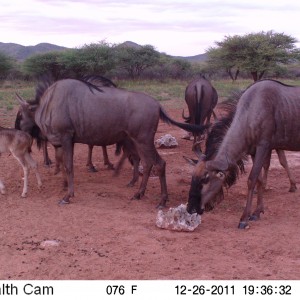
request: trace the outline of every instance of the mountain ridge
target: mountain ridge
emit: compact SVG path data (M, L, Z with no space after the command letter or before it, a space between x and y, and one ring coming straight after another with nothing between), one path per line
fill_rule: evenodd
M40 43L36 45L30 46L24 46L20 44L14 43L6 43L0 42L0 51L20 61L22 61L33 55L45 53L55 51L62 51L67 50L72 48L69 48L48 43ZM199 62L204 61L208 58L205 53L193 56L176 56L168 55L177 59L181 59L186 60L190 62ZM120 46L123 46L136 48L143 47L135 42L130 41L126 41L120 44Z

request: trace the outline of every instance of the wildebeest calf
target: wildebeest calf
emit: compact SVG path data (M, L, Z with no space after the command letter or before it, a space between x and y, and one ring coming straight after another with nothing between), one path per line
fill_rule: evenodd
M31 136L27 133L14 129L4 128L0 126L0 153L9 152L14 156L21 165L23 169L24 175L24 183L21 197L26 197L28 189L28 179L29 167L33 168L35 172L39 188L42 184L37 167L37 163L33 159L30 153L31 152L32 140ZM0 179L0 192L5 195L5 187L2 181Z

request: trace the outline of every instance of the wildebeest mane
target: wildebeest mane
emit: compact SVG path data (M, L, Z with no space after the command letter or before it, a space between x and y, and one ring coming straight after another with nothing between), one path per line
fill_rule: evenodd
M231 125L235 114L238 101L243 92L238 91L234 91L229 97L228 99L220 104L219 107L223 111L224 115L213 124L211 128L206 141L205 150L205 161L212 160L216 154L225 136L227 131ZM228 188L234 184L238 178L239 174L245 172L244 164L247 159L246 153L243 157L238 160L236 164L231 164L229 167L228 172L226 172L225 183L225 187Z
M98 90L96 91L103 92L100 87L117 87L115 83L114 83L109 79L99 75L86 75L84 76L76 79L88 86L91 92L93 93L93 90ZM41 76L36 87L36 91L35 100L31 101L29 101L29 104L39 104L41 98L44 94L47 89L58 80L69 79L74 79L76 78L68 77L63 77L55 80L51 75L47 74L46 74L42 76Z
M109 79L105 77L98 75L86 75L79 79L79 80L85 83L91 83L96 86L99 87L117 87L117 85Z

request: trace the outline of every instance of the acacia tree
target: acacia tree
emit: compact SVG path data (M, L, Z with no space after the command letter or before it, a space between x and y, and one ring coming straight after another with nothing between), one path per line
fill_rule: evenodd
M146 46L135 47L121 46L117 47L117 66L125 70L129 75L133 79L140 77L143 72L148 68L155 65L159 62L160 54L155 50L153 46L149 45L144 45Z
M4 79L14 67L14 62L13 58L12 58L4 53L0 52L0 79Z
M288 63L298 57L299 53L298 49L295 48L296 39L283 33L275 33L272 31L267 32L253 33L242 36L226 36L222 42L216 42L217 47L212 47L207 50L208 58L208 62L215 68L224 69L228 73L232 80L236 80L239 70L247 71L251 74L254 81L261 79L266 72L275 68L280 63Z
M25 73L27 75L38 78L40 76L44 75L45 73L50 74L55 78L59 78L61 73L61 67L59 63L59 57L61 56L61 52L47 52L49 53L37 54L32 56L25 60L23 64L23 70Z
M34 77L38 77L46 73L51 74L56 79L67 76L78 77L89 74L97 75L105 75L105 73L111 70L115 65L115 59L112 46L104 42L102 42L89 44L77 49L72 49L61 52L50 52L42 54L33 55L25 61L23 66L26 73Z

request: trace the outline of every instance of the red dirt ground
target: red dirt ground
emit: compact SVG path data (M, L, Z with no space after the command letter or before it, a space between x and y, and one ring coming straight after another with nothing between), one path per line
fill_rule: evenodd
M130 199L138 188L126 188L133 170L127 161L120 176L114 178L111 171L104 168L101 147L94 149L94 161L99 173L88 173L85 166L87 145L75 145L75 195L71 204L61 207L57 203L64 193L62 187L61 175L53 175L54 168L46 168L42 166L42 153L33 147L33 156L40 164L40 170L44 184L42 190L38 190L33 172L30 173L29 191L26 200L20 197L22 189L21 168L13 157L2 154L0 176L6 184L7 194L0 197L0 208L2 215L0 222L0 279L130 279L134 280L155 279L300 279L299 224L300 211L299 206L299 190L295 193L288 193L289 183L285 172L274 157L268 180L268 189L265 194L265 212L260 221L251 223L249 230L236 229L245 204L247 175L243 175L235 186L229 189L225 196L225 200L213 211L202 215L202 224L193 232L175 232L157 228L155 222L160 190L158 178L150 177L145 197L139 201ZM174 135L179 143L178 148L158 150L167 163L167 180L169 192L169 207L175 207L187 201L192 169L183 159L183 155L194 156L191 150L192 142L182 139L185 131L160 123L156 138L168 133ZM300 155L290 152L287 157L295 177L300 179ZM172 101L162 103L170 115L177 120L181 120L181 107L176 107ZM119 158L114 156L114 146L110 146L108 151L112 161L116 163ZM58 241L58 245L43 245L43 241ZM50 155L54 157L52 147L49 145Z

